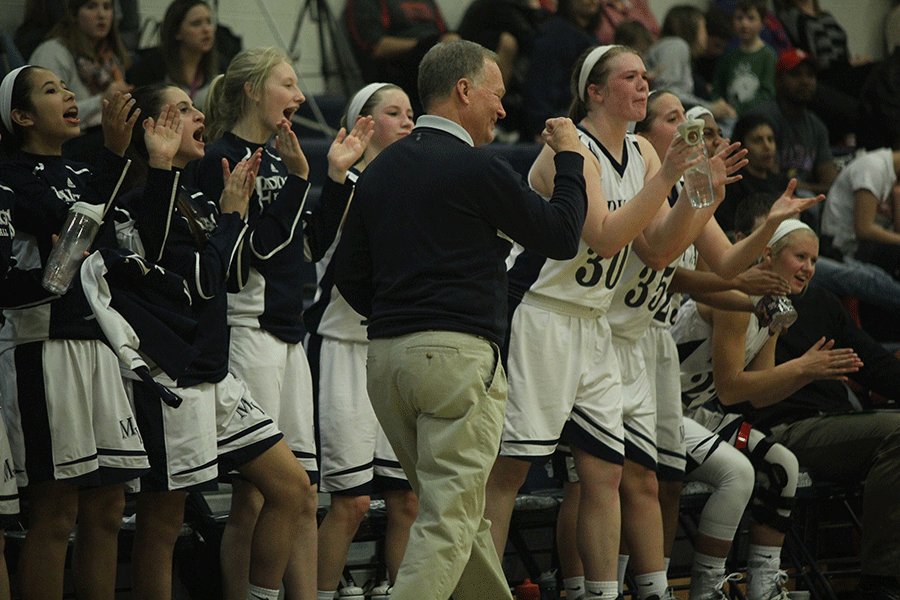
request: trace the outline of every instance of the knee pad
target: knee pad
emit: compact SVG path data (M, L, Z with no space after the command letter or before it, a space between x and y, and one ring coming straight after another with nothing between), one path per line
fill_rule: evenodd
M757 472L765 476L765 480L757 479L758 484L754 492L753 503L751 514L756 522L770 526L783 533L787 532L791 525L790 512L794 508L795 500L794 495L787 496L783 495L790 482L790 476L782 464L768 461L764 459L775 443L769 438L765 438L757 443L749 457Z

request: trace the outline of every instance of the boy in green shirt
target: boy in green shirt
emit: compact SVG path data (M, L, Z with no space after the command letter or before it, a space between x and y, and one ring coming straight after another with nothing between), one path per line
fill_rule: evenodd
M774 51L761 40L760 35L763 25L766 11L765 2L760 0L739 0L733 14L733 26L739 42L738 46L726 51L719 60L714 77L712 95L713 100L724 98L741 115L762 102L775 97L774 76L777 57Z

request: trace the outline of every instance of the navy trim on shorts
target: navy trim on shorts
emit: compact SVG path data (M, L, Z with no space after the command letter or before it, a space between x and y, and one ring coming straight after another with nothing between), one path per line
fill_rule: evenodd
M684 481L685 475L685 470L679 469L659 463L657 471L657 478L659 481L676 482L680 482Z
M568 445L576 447L594 456L612 464L624 465L624 455L619 453L605 445L598 440L583 428L574 422L570 420L565 423L563 430L562 438Z
M625 455L627 459L654 472L657 472L657 462L649 455L632 442L626 439L624 443Z
M386 492L399 491L412 491L411 483L406 479L399 478L376 474L372 483L374 493L378 494L382 494Z
M283 433L279 433L263 440L261 440L247 446L219 455L219 472L220 476L225 476L232 470L237 469L263 454L283 439ZM232 437L237 438L250 430L246 430L240 434ZM258 426L266 425L266 423L262 423ZM267 423L271 423L270 419Z
M347 497L371 496L374 491L373 481L370 480L366 482L350 488L330 491L329 494Z

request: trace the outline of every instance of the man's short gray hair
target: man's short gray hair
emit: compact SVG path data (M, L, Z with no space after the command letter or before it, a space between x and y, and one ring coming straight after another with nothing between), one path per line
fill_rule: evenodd
M485 60L499 61L497 54L474 42L463 40L454 40L437 44L425 54L420 64L418 75L418 89L420 101L426 113L434 101L446 97L460 79L465 78L478 82L483 75Z

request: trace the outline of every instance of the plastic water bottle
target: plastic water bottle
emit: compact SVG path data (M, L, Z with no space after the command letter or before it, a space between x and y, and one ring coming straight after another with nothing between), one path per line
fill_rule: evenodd
M691 119L678 126L678 134L689 145L695 147L701 158L699 163L686 170L684 174L685 190L693 207L699 209L713 205L715 201L708 155L703 136L704 121L700 119Z
M56 244L51 252L44 272L42 286L53 294L62 295L69 289L75 274L83 259L84 252L90 248L96 235L103 216L104 206L89 204L85 202L77 202L71 207Z

